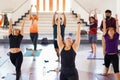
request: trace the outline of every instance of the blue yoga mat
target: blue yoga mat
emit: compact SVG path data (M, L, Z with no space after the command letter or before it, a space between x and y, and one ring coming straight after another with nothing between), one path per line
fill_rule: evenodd
M33 56L32 54L33 50L26 50L26 53L24 55L25 57L29 57ZM36 57L38 57L40 54L42 50L41 48L40 50L38 50L36 51L34 56Z
M13 73L8 73L6 77L5 76L5 80L16 80L16 75L11 74ZM22 74L21 75L21 76L20 80L29 80L29 74L28 73L24 73Z
M94 60L104 60L104 56L100 55L101 54L96 54L96 57L93 57L95 56L91 53L90 52L87 58L87 59Z
M5 57L4 57L0 57L0 67L9 59Z

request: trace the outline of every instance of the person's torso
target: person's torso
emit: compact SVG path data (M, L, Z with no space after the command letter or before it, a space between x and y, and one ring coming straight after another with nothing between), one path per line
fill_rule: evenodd
M105 38L106 46L106 52L107 54L114 53L118 53L118 47L119 35L118 33L115 33L113 40L112 38L111 40L108 34L106 34L104 38Z
M10 36L9 34L9 40L10 48L20 48L20 44L23 38L23 36L21 35L15 36L11 34Z
M90 23L89 34L97 34L97 19L94 23Z
M54 41L57 37L57 25L55 23L53 26L53 34L54 36L53 35ZM63 25L60 25L61 29L61 35L64 40L65 27L64 23Z
M38 25L36 21L32 24L31 23L30 32L31 33L38 33Z
M70 50L65 50L65 46L62 50L60 56L61 54L61 67L64 68L75 68L75 59L76 53L73 49L72 46Z

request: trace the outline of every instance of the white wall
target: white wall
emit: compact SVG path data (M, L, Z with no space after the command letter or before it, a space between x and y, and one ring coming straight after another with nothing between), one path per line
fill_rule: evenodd
M31 2L31 0L28 0L26 3L13 13L12 12L12 16L11 16L13 20L13 23L19 19L17 18L21 18L22 14L23 16L25 12L26 13L30 8Z

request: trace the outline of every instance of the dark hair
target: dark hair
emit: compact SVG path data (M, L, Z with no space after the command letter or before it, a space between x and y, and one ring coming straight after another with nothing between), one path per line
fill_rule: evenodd
M105 13L112 13L112 11L110 10L106 10Z
M115 28L111 26L107 28L107 34L109 30L109 28L113 28L114 30L114 32L116 32L116 28Z
M95 17L91 16L90 18L89 16L89 22L91 18L94 19L94 23L95 21Z

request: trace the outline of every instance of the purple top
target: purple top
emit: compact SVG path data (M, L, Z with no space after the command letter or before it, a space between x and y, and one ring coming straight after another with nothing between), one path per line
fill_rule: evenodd
M111 40L108 34L106 34L104 35L106 46L106 54L116 53L117 55L118 51L118 47L119 37L119 33L116 32L114 35L114 38L112 39Z

